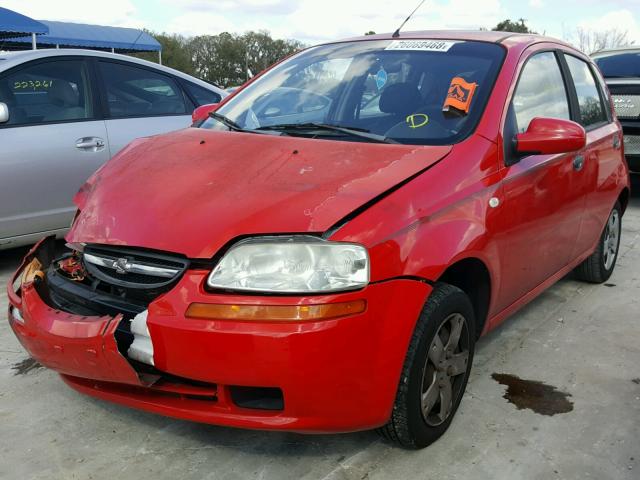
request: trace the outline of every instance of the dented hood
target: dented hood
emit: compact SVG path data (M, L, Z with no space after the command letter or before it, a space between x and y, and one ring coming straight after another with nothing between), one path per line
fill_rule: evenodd
M194 128L136 141L111 160L92 177L75 197L81 213L67 237L68 241L143 247L180 253L192 258L208 258L229 241L241 235L283 233L324 232L354 210L444 157L452 148L447 146L430 147L320 140L294 137L211 131Z

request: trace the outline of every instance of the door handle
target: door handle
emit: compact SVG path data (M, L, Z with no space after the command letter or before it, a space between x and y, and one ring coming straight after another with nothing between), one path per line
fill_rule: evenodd
M613 138L613 148L617 150L620 149L621 142L620 140L620 136L619 134L615 134Z
M574 170L578 171L582 170L582 169L584 165L584 156L582 155L578 155L573 159L573 164Z
M98 137L84 137L77 140L75 145L77 149L84 150L97 151L102 150L105 146L105 141Z

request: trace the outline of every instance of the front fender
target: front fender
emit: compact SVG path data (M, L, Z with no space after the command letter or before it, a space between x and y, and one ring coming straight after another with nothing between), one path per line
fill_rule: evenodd
M449 266L465 258L477 258L485 264L492 279L492 291L496 291L500 268L498 240L503 230L501 208L490 207L490 200L503 201L501 178L497 163L497 145L481 137L474 137L455 148L448 157L420 176L368 209L332 235L331 240L350 241L365 244L369 249L371 260L371 282L377 282L399 277L416 277L430 281L437 281Z

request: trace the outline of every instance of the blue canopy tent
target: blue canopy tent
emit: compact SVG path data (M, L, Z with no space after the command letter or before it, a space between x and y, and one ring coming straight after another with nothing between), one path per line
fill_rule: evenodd
M49 32L49 28L42 23L8 9L0 7L0 39L6 39L14 37L20 37L27 36L27 43L31 43L34 49L35 47L36 35L45 34Z
M48 33L42 35L37 38L37 45L52 48L86 48L104 50L115 52L126 53L145 51L158 51L161 63L161 44L149 34L141 30L130 28L113 27L42 20L41 23L48 28ZM32 41L27 37L17 37L4 40L5 45L12 44L16 46L26 44Z

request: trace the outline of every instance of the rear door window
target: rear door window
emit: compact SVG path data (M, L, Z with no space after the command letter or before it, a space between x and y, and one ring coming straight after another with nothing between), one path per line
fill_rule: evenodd
M162 115L187 115L187 109L182 91L175 80L170 77L152 71L148 69L113 62L99 61L99 69L105 85L108 112L110 117L115 118L138 117Z
M553 52L542 52L531 57L524 66L513 97L512 106L517 125L517 131L522 133L526 131L532 119L536 117L542 117L566 119L570 119L569 101L558 61Z
M607 117L596 81L591 70L587 63L577 58L570 55L564 55L571 75L573 80L578 98L580 117L580 123L586 128L607 122Z
M94 115L93 108L93 103L86 65L82 59L77 60L59 60L32 64L12 71L8 74L0 77L0 101L8 105L10 116L9 121L1 125L31 125L92 119Z
M189 94L195 102L196 106L219 103L221 100L221 95L215 92L201 87L188 82L184 83L185 88Z

